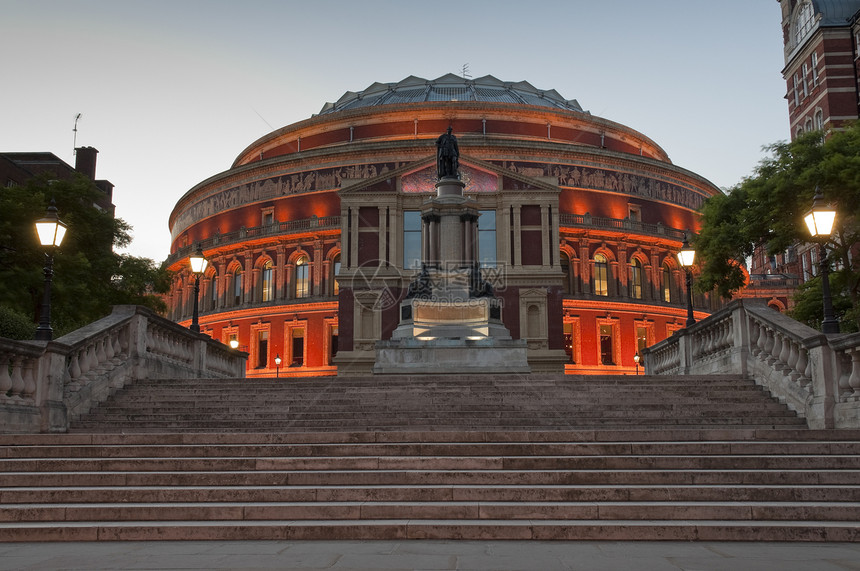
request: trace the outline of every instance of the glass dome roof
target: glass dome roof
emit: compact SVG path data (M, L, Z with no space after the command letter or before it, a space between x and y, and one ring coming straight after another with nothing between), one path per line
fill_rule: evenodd
M468 79L452 74L448 74L433 80L411 76L397 83L374 83L361 92L347 92L334 103L326 103L319 115L354 109L384 105L432 102L459 101L495 102L537 106L579 112L584 112L576 100L566 100L555 90L543 91L537 89L527 82L504 82L490 75L475 79Z

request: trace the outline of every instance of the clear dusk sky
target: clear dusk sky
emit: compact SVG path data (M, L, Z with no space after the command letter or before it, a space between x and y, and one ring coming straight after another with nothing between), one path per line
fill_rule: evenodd
M0 83L0 152L48 151L73 165L73 126L79 112L77 144L99 149L97 177L113 182L116 214L134 227L130 253L162 261L169 253L168 217L177 200L194 185L227 169L246 146L274 129L308 118L347 91L361 91L374 82L396 82L410 75L433 79L450 72L460 74L465 63L472 78L490 74L504 81L527 81L540 90L556 89L566 99L576 99L584 109L642 132L661 146L675 163L727 189L749 174L763 156L762 146L789 138L779 8L777 0L547 0L532 2L497 0L0 0L2 79Z

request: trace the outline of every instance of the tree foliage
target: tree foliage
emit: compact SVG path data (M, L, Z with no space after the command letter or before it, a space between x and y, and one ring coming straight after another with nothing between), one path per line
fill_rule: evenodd
M856 309L860 305L860 261L849 253L860 241L860 123L854 123L845 129L833 133L824 141L821 132L807 133L790 142L780 142L767 147L770 156L762 160L751 175L743 180L726 194L709 199L703 209L702 229L694 244L702 261L702 272L697 285L704 291L716 288L722 296L729 297L744 285L745 276L740 264L760 246L770 255L783 252L791 246L811 240L802 218L810 208L817 188L837 210L835 230L826 244L828 255L836 270L833 276L834 308L843 319L856 319ZM821 290L817 277L808 286L798 289L797 298L797 318L811 323L820 322Z
M54 254L54 275L52 289L52 325L56 334L62 334L107 315L114 304L141 304L163 312L166 305L158 295L169 290L168 272L149 259L114 253L113 248L126 246L131 242L130 226L122 220L94 206L99 191L88 178L81 175L69 180L52 180L50 175L36 176L24 185L3 188L0 192L0 304L15 314L29 316L34 322L38 321L44 284L43 268L46 254L38 243L33 222L45 215L46 209L51 200L55 200L60 219L69 226L64 241Z

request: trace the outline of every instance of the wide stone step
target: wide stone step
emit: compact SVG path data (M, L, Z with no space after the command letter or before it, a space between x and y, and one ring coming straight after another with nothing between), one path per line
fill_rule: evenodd
M365 502L369 501L408 502L441 502L450 501L473 502L666 502L860 502L860 486L856 485L684 485L627 485L623 484L601 485L500 485L496 486L436 484L422 485L266 486L151 486L11 487L0 490L0 499L7 508L17 504L158 502Z
M389 540L404 539L467 540L569 540L610 541L614 540L731 541L814 541L853 542L860 539L860 524L853 522L838 522L709 520L422 520L399 519L395 520L271 520L251 522L219 521L139 521L111 522L91 521L54 523L30 522L0 524L0 536L6 541L214 540Z
M587 470L570 469L561 471L549 470L523 471L519 470L451 471L427 470L387 470L291 471L287 470L227 471L97 472L10 472L0 473L0 487L29 486L180 486L215 486L220 485L243 486L291 485L305 486L384 485L516 485L586 485L603 484L626 485L660 484L671 485L855 485L860 477L860 472L849 470L729 470L723 469L646 470L620 469L609 472L603 469Z
M503 457L487 456L397 456L277 457L247 458L210 457L202 458L186 457L164 458L4 460L0 465L0 474L26 471L53 472L169 471L180 470L190 471L355 470L468 470L472 471L491 470L629 470L633 469L676 470L730 469L735 470L816 470L820 469L843 470L860 470L860 455L779 455L769 456L719 455L631 455L613 456L507 456Z
M509 520L704 520L837 521L860 522L860 503L856 502L636 502L468 502L464 501L422 502L324 502L183 502L157 503L22 504L10 506L0 511L0 522L148 521L157 520L196 521L229 520L238 522L260 520L379 520L392 519Z

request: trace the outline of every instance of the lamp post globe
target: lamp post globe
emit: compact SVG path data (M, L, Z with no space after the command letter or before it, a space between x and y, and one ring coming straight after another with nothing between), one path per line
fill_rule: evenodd
M282 358L277 353L274 361L276 365L276 378L279 378L279 369L282 362Z
M680 265L684 268L686 275L687 316L685 327L688 327L696 323L693 313L692 294L692 268L696 254L695 249L690 246L687 239L687 235L685 233L681 249L677 255Z
M199 286L200 278L204 273L208 265L208 260L204 257L201 244L198 243L195 253L188 257L192 272L195 276L195 282L193 296L194 296L193 305L192 322L190 326L191 331L200 332L199 319Z
M825 243L827 239L831 235L836 215L836 211L832 206L825 202L823 195L817 186L812 206L805 216L804 220L811 235L815 238L819 238L820 264L822 280L822 294L823 310L822 333L827 334L839 334L839 324L834 314L830 289L829 275L830 271Z
M61 245L68 226L59 219L55 201L51 200L45 216L35 222L36 231L41 246L45 248L44 283L43 299L41 307L39 324L36 331L35 340L48 341L52 340L53 332L51 325L51 289L53 274L53 251Z

